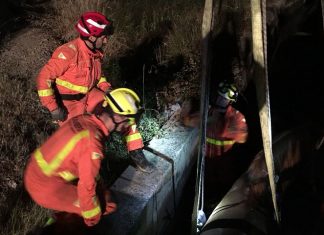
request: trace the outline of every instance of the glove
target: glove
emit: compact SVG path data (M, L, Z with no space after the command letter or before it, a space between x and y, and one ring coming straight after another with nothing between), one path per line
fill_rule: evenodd
M54 122L61 121L65 121L67 117L67 112L66 110L62 108L58 108L58 109L53 110L51 113L52 118Z
M95 225L99 223L97 222L99 222L101 217L101 213L99 213L99 214L93 217L89 218L84 218L84 221L86 225L90 227Z
M104 211L103 215L108 215L116 211L117 209L117 204L113 202L107 202L106 204L105 213Z
M103 214L104 215L108 215L116 211L117 209L117 204L114 202L112 200L111 194L109 190L107 190L104 192L105 204L105 210Z
M139 170L146 173L152 173L155 168L152 163L149 162L146 158L141 148L136 150L130 151L129 154L130 157L138 170Z

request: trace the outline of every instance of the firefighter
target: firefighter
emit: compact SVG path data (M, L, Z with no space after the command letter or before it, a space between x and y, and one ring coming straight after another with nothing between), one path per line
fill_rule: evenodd
M211 102L208 112L206 135L205 170L205 191L206 198L213 202L218 202L231 186L240 173L241 167L235 151L232 150L236 143L244 143L247 141L248 133L248 127L244 115L232 106L235 101L236 103L238 96L238 89L234 84L228 81L224 81L219 83L217 91L217 96L214 102ZM200 120L199 113L191 111L194 109L194 103L191 101L184 103L181 115L182 121L185 126L194 127L198 127Z
M240 159L237 158L244 156L238 156L236 151L233 148L236 143L241 144L247 142L248 132L248 127L244 115L231 105L238 100L238 90L234 84L227 81L224 81L219 83L216 100L211 106L209 110L209 114L207 123L206 140L205 184L207 201L209 200L211 204L218 202L230 188L241 172Z
M34 201L41 206L47 208L57 211L72 213L82 216L86 225L91 226L97 224L102 216L116 211L116 204L110 201L103 202L98 199L103 198L104 190L98 190L98 187L102 185L98 183L100 163L104 157L103 148L104 150L103 142L111 132L122 132L129 128L129 124L140 109L139 103L140 99L134 91L126 88L120 88L112 91L104 98L103 107L104 111L99 114L85 114L74 117L65 122L48 140L33 152L29 160L24 173L24 182L26 189Z
M218 91L218 95L215 104L212 104L209 110L209 115L207 124L206 143L207 150L206 151L206 157L212 158L216 158L220 157L231 149L235 143L245 143L247 139L248 134L248 130L245 118L243 114L232 106L233 103L237 101L238 95L238 91L235 85L225 81L219 84Z
M244 115L232 106L233 103L237 101L238 95L238 91L235 85L227 81L222 81L218 87L216 100L209 105L207 126L206 141L207 150L206 151L206 157L211 158L218 158L220 157L231 149L235 143L245 143L248 135L248 129ZM184 126L193 127L199 127L200 117L197 111L197 102L193 99L184 101L180 115L181 120Z
M57 48L50 59L41 70L37 77L37 88L41 103L45 107L50 111L53 121L61 125L65 122L73 117L86 113L93 113L97 105L103 102L103 95L112 89L111 85L103 75L101 68L101 64L103 57L103 47L114 32L113 22L100 13L96 12L85 12L80 18L75 26L79 34L79 37ZM142 151L143 145L143 141L141 135L138 131L135 122L130 126L129 130L124 133L127 147L130 156L137 168L145 172L151 172L152 170L148 161L146 160Z

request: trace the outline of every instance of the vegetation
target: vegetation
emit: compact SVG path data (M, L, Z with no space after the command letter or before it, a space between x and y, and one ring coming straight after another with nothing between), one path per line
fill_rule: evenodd
M111 38L106 49L106 56L103 67L106 75L115 87L126 86L135 89L141 96L146 108L156 110L146 112L139 124L139 128L146 142L156 135L160 135L159 130L164 120L158 115L167 109L169 103L180 102L188 96L196 94L199 90L198 76L200 29L202 14L202 2L191 0L106 0L87 0L83 1L63 0L53 0L43 3L33 9L29 6L24 29L8 35L3 39L0 55L1 66L0 71L0 129L0 171L2 176L0 180L0 186L2 190L0 196L0 212L1 234L25 234L32 229L35 225L43 223L48 212L31 202L23 187L23 170L31 152L45 140L57 127L51 123L49 113L41 107L37 94L34 79L42 65L46 62L55 47L77 36L73 26L82 12L94 10L103 12L114 21L115 33ZM116 136L115 145L122 144Z

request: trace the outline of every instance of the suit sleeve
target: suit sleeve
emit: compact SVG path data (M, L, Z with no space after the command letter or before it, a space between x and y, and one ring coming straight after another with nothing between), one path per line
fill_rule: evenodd
M99 177L100 164L103 157L102 150L102 145L99 139L95 138L94 135L90 135L90 139L84 141L89 141L86 143L84 143L84 153L81 157L79 161L79 172L78 193L80 204L81 214L85 220L90 220L95 218L99 221L101 214L101 212L99 200L96 194L96 187L97 183L96 181Z
M112 88L111 84L108 82L105 76L101 76L97 84L97 87L101 90L105 92L109 91L108 90Z
M142 137L140 133L137 128L135 121L131 121L130 124L129 128L126 133L124 133L127 149L129 151L131 151L143 148L144 146Z
M238 143L245 143L247 139L248 135L248 126L247 126L245 118L243 114L236 110L235 110L232 117L228 127L228 137L234 140Z
M65 46L61 46L55 50L51 58L43 67L40 71L36 79L38 94L40 98L42 105L46 107L50 112L58 108L57 101L56 103L53 87L56 79L65 73L69 67L74 56L76 56L76 52L72 49Z

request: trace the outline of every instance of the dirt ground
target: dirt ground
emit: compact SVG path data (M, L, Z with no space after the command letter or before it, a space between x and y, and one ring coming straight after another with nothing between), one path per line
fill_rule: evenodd
M46 138L45 132L53 127L50 123L45 121L43 110L40 108L34 80L37 73L41 67L49 57L51 52L57 45L57 41L52 38L48 33L41 29L26 27L15 33L6 36L2 41L3 45L0 51L0 94L1 103L0 122L1 130L0 137L1 141L0 146L1 151L0 156L0 174L4 177L1 177L0 182L1 191L0 196L1 220L5 219L4 217L8 210L8 205L12 205L17 197L17 192L21 192L22 185L22 169L33 147L37 146L39 142ZM36 118L36 112L40 113Z
M4 45L1 50L0 55L0 64L1 62L0 72L1 76L16 77L21 77L32 80L36 77L36 75L39 70L45 63L49 59L52 52L57 45L58 47L58 42L48 33L41 29L27 27L11 36L7 36L4 40Z

